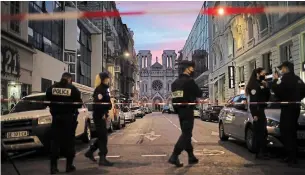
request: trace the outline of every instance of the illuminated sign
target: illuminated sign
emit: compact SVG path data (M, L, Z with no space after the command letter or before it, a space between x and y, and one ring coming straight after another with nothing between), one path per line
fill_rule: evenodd
M228 66L228 70L229 82L229 87L230 89L235 88L235 67L233 66Z

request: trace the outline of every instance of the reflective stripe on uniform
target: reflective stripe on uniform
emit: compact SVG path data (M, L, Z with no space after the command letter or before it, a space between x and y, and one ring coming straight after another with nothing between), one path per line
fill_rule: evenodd
M182 98L184 93L183 91L176 91L172 92L172 98Z

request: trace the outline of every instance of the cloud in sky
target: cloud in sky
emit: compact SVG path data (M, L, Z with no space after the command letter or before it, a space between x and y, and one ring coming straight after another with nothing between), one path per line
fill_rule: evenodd
M143 2L137 1L134 2L130 1L116 1L117 7L121 12L126 11L134 11L157 10L177 10L194 9L194 13L185 14L167 15L154 15L132 16L122 16L123 23L126 23L129 28L134 31L135 35L134 38L136 51L143 50L151 50L153 58L154 59L158 57L160 63L163 50L176 50L176 52L182 49L203 4L203 1L193 1L177 2L141 1Z

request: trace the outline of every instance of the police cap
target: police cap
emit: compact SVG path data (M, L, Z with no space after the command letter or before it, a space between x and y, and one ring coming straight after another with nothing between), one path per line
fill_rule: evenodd
M101 81L102 81L107 78L110 78L109 74L106 72L102 72L99 74Z
M288 61L283 62L280 66L277 67L280 69L283 67L286 67L291 71L295 70L294 69L294 64Z
M195 67L195 63L193 61L183 60L179 63L181 66L188 67Z
M72 76L69 72L65 72L62 74L62 78L68 79L66 78L72 78Z

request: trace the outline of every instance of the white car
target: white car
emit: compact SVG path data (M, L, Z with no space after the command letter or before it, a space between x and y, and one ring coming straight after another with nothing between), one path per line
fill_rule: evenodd
M143 118L145 114L142 109L138 106L137 106L130 108L130 109L135 117L139 117Z
M52 117L46 104L42 103L34 103L25 100L45 101L46 97L46 93L38 93L36 94L29 95L23 98L24 101L18 102L9 114L1 116L1 130L3 146L9 151L29 150L33 149L44 148L47 152L50 147L50 130L52 121ZM76 138L81 138L85 142L89 142L91 138L91 134L89 125L90 123L88 110L84 104L78 111L79 113L77 119L78 123L75 134ZM73 83L81 92L83 101L86 101L87 97L89 99L93 91L93 88Z
M198 117L199 119L200 115L200 111L198 107L195 107L194 112L194 117Z
M129 108L125 106L126 107L122 107L122 112L123 112L125 117L125 121L133 122L136 121L135 115L134 115L130 109L131 108Z

